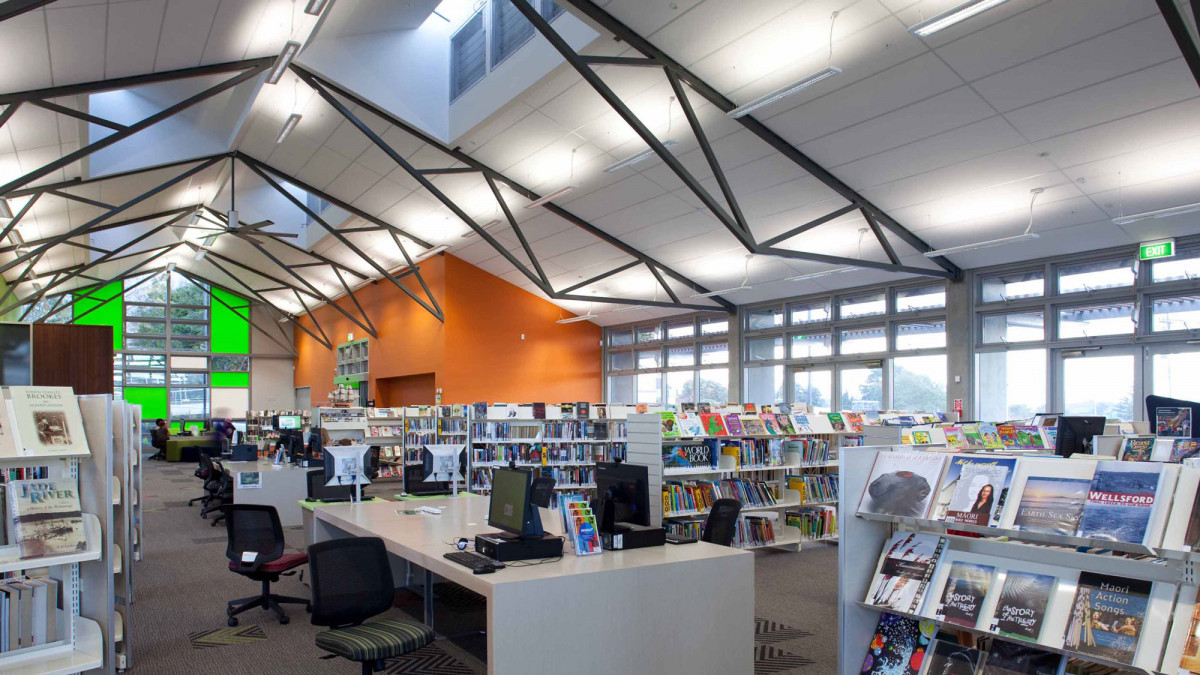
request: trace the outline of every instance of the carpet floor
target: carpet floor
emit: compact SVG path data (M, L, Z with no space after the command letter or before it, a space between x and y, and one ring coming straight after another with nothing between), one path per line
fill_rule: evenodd
M311 625L301 605L285 606L291 621L281 626L272 614L256 609L243 613L236 628L226 626L225 606L227 601L257 594L258 584L228 571L223 523L213 527L199 516L199 506L188 506L186 501L202 492L190 464L146 461L143 470L143 560L135 568L135 601L129 627L132 671L150 674L172 674L214 669L226 675L262 675L302 673L359 673L359 665L341 659L317 660L325 654L314 646L314 637L321 629ZM755 675L815 675L836 672L837 626L837 548L820 544L800 552L756 551L756 616ZM386 665L385 673L413 675L473 675L486 672L485 606L482 598L452 583L435 585L435 614L438 633L451 636ZM421 619L421 600L418 594L400 590L387 618ZM294 575L272 585L272 593L307 598L310 590ZM304 535L298 527L284 531L289 551L301 551ZM367 495L389 497L397 491L395 483L370 486Z

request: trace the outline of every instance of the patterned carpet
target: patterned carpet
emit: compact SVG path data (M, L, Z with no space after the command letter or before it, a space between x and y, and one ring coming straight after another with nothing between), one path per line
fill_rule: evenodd
M305 673L360 673L359 665L340 659L319 660L325 654L313 645L320 628L311 625L300 606L286 607L291 623L281 626L270 613L250 609L238 627L230 628L225 623L225 602L255 594L259 585L227 570L224 529L198 517L200 505L188 506L187 500L201 493L191 465L147 461L144 466L145 555L137 567L138 594L130 625L133 672L149 674L194 672L216 666L223 675L263 675ZM756 584L755 675L819 675L836 671L836 547L821 547L799 553L765 551L756 553ZM455 584L435 584L435 610L439 635L451 635L404 657L388 661L383 672L394 675L475 675L486 673L486 606L483 598ZM398 590L394 609L383 616L420 621L421 603L418 594ZM286 577L271 588L277 594L304 597L310 592L296 577ZM300 528L286 528L287 551L299 551L304 542ZM395 492L394 483L368 487L368 495L389 496Z

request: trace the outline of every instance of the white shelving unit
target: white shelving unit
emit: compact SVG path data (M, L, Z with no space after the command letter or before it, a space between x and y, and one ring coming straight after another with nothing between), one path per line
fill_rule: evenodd
M121 632L114 631L115 653L117 670L124 670L132 666L131 637L133 630L130 608L134 600L135 588L135 552L139 546L140 510L141 467L140 462L140 407L121 401L114 401L112 405L114 490L113 511L113 556L115 619L122 627ZM116 486L124 486L124 490L118 494Z
M77 632L76 650L96 657L89 667L64 670L83 657L77 655L66 658L61 664L45 663L50 669L44 672L78 672L115 673L117 668L116 641L117 610L114 571L118 549L115 534L117 526L113 504L115 491L116 453L113 400L110 395L83 395L78 397L91 458L78 461L79 492L82 512L96 515L99 532L100 557L92 561L80 563L78 567L74 627ZM78 642L79 637L90 641L86 643ZM30 669L30 673L44 671Z
M842 536L856 545L839 550L839 674L848 675L859 673L881 615L885 612L937 623L946 631L966 633L974 639L985 638L1005 639L985 629L936 622L937 598L948 574L945 560L984 561L1002 573L1010 569L1055 575L1056 585L1045 612L1044 624L1037 641L1029 646L1107 668L1147 675L1179 673L1180 656L1189 636L1197 591L1196 563L1200 561L1200 553L1033 532L1009 528L990 528L922 519L855 513L878 454L898 450L912 450L911 446L872 446L844 449L840 458L840 510L848 516L841 521ZM1063 636L1071 614L1078 573L1083 571L1153 582L1132 665L1119 663L1065 649ZM925 532L947 538L947 547L926 592L921 612L913 614L882 609L865 603L882 549L893 533L898 531ZM981 608L980 616L990 616L1000 584L994 580ZM982 538L949 534L950 530L981 534ZM1171 492L1166 494L1162 509L1172 506ZM1083 460L1059 460L1072 466ZM1187 498L1185 511L1190 511L1192 497Z

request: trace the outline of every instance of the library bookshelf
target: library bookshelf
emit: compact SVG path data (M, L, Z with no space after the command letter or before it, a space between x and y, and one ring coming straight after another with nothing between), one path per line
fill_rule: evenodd
M1200 470L1165 464L1143 542L1122 542L1025 530L1014 524L1028 479L1033 476L1087 478L1104 457L1071 459L1019 454L997 527L946 522L925 517L896 516L858 511L877 457L888 452L922 450L911 446L890 445L847 448L839 457L842 488L839 497L841 512L849 515L841 522L842 536L857 543L853 550L843 547L839 552L839 674L861 673L880 618L885 614L932 623L940 631L960 634L972 644L989 651L996 642L1014 642L1067 658L1073 672L1131 672L1145 675L1190 672L1179 665L1186 648L1194 652L1199 553L1179 543L1190 522L1198 516L1194 504ZM1081 606L1075 595L1084 572L1150 583L1130 662L1113 660L1071 648L1067 639ZM913 611L900 611L873 606L868 595L877 573L881 552L894 534L907 532L944 538L945 546L928 579L928 586ZM1040 631L1032 642L1007 638L992 629L989 620L996 613L1002 582L1013 572L1049 575L1055 580L1043 605ZM939 620L940 601L947 589L952 563L983 564L993 568L994 577L980 600L975 623L966 626ZM983 453L993 456L1014 456L1007 453ZM934 447L924 452L944 452Z
M661 495L677 483L700 480L716 482L739 479L768 485L773 497L765 500L756 496L748 502L744 499L741 515L764 518L772 521L773 539L735 540L735 546L742 548L775 548L798 551L805 545L838 542L837 533L814 536L804 534L800 528L787 524L788 511L802 511L807 507L823 507L832 511L836 522L836 499L828 498L828 492L817 498L809 490L790 487L811 485L810 481L821 481L826 488L837 490L837 455L845 444L859 445L861 437L858 433L837 431L829 424L806 433L759 435L732 435L674 438L664 438L662 431L662 417L655 412L628 416L628 462L648 466L651 523L665 526L670 530L694 536L700 533L702 519L708 515L707 509L669 509ZM664 456L668 451L686 453L690 447L705 445L705 441L716 441L718 445L752 445L759 448L769 443L780 444L775 463L747 463L729 454L719 453L708 466L669 467L664 465ZM811 420L818 420L818 415L808 415Z

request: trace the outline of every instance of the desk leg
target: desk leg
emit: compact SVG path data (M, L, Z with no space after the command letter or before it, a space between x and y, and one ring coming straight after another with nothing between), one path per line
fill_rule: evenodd
M434 605L433 582L434 574L429 570L424 570L424 587L423 591L424 609L424 623L432 629L434 626Z

